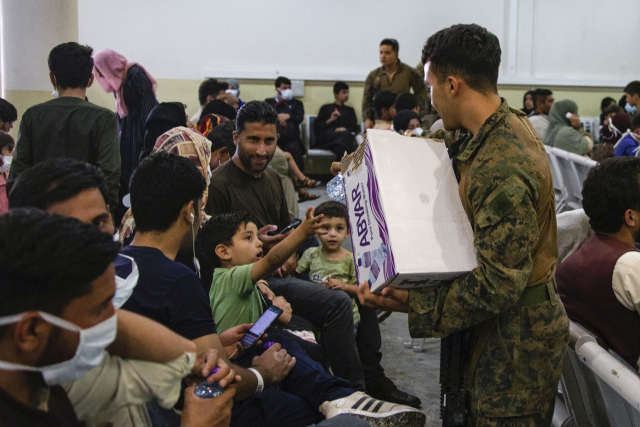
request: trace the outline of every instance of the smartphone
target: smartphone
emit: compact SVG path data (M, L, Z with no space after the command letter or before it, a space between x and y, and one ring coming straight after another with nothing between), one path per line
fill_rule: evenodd
M288 232L296 228L300 225L302 221L298 219L294 219L292 223L288 226L278 232L272 231L274 232L268 232L267 235L272 236L283 234Z
M272 306L267 310L263 314L243 337L240 342L245 350L252 348L269 327L275 322L282 313L284 311L276 306Z

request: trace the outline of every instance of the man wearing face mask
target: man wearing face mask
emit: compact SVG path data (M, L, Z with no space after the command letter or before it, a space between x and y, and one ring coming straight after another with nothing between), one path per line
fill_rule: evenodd
M47 214L37 209L16 209L0 217L0 246L12 249L0 252L0 295L0 426L81 426L79 420L89 420L110 406L141 402L152 397L140 384L134 383L135 371L126 361L107 354L105 350L131 358L163 363L178 358L173 367L182 371L171 383L164 385L164 389L177 397L180 378L188 373L194 361L193 345L159 325L139 316L116 310L111 302L115 289L114 262L120 246L93 226L80 223L76 219ZM198 401L189 394L183 415L184 425L199 426L213 424L214 416L203 416L212 401ZM206 363L196 362L198 373L211 372L216 358L212 356ZM102 378L98 387L78 384L87 374ZM146 367L160 375L159 365L151 364ZM232 375L224 363L221 369ZM110 375L99 376L106 369ZM140 347L132 349L132 341Z
M0 135L0 215L8 211L8 198L6 190L6 183L12 160L12 156L15 145L13 138L8 133L1 132Z
M93 67L92 48L73 42L69 42L54 47L49 54L48 63L50 72L49 76L54 89L55 99L31 107L23 114L13 162L7 183L7 190L11 190L13 183L21 173L33 165L51 158L64 157L84 161L99 167L105 175L108 191L108 202L112 213L117 209L121 164L116 115L110 110L92 104L85 100L87 88L92 85L94 77L92 71Z
M640 81L636 80L631 82L624 88L624 92L626 99L625 111L632 116L636 115L637 111L640 106Z
M303 157L305 150L300 137L300 125L304 117L304 108L302 102L293 98L291 86L291 82L288 78L280 76L275 80L275 87L277 93L275 97L266 99L265 102L274 107L278 115L279 124L278 125L278 139L277 144L283 151L291 153L300 170L304 171L304 161Z

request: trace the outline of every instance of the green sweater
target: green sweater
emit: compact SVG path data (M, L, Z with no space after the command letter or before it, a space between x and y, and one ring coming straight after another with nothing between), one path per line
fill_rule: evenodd
M121 162L118 138L116 113L76 97L61 97L34 106L26 110L22 117L17 141L7 185L7 192L9 192L15 180L23 171L37 163L53 158L71 158L89 163L100 168L105 175L109 198L108 202L111 212L114 212L118 204Z

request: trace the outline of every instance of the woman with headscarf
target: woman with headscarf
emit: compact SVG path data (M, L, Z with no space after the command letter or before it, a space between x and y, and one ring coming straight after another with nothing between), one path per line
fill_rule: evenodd
M149 73L139 64L128 62L125 57L110 49L104 49L94 54L94 74L100 85L106 93L115 93L120 143L121 169L119 200L129 193L129 181L132 173L139 163L140 154L142 150L146 120L151 110L158 104L155 94L157 83ZM120 219L124 213L125 208L120 203L116 216L116 220Z
M523 108L520 110L523 111L527 116L535 110L535 101L534 92L536 91L530 90L524 94L523 101Z
M210 218L204 212L204 207L206 204L208 196L208 186L210 178L211 141L195 130L184 127L176 127L164 133L157 138L156 142L151 154L162 151L184 157L188 159L196 166L207 182L207 187L204 194L201 216L203 223ZM119 230L119 236L121 243L125 246L131 241L135 228L135 221L130 208L123 217Z
M580 155L585 155L591 151L593 147L593 141L591 137L587 132L579 131L581 127L578 115L578 106L574 101L570 100L555 101L549 113L549 126L545 135L544 144L550 146Z
M226 82L229 86L229 88L226 92L230 94L237 98L238 103L238 107L235 109L237 109L241 108L244 103L240 98L240 94L239 83L237 79L233 78L230 78L226 80Z
M151 153L155 145L157 138L167 131L177 127L188 127L187 118L184 104L177 102L165 102L158 105L152 109L146 121L144 138L143 139L143 146L139 160L141 161Z

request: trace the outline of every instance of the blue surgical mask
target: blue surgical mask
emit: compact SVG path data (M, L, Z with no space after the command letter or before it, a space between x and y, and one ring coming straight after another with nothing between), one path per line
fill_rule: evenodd
M630 114L634 114L636 112L637 108L636 106L631 106L630 104L626 104L625 107L624 106L626 112Z

